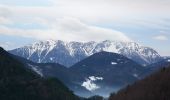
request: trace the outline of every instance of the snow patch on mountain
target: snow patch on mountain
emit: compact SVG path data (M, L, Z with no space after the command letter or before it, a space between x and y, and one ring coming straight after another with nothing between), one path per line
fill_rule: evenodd
M42 72L41 68L40 70L38 66L34 66L30 64L27 65L30 67L31 67L31 69L41 76L42 78L43 76Z
M116 65L118 63L116 62L111 62L111 65Z
M89 77L85 79L85 80L82 84L81 86L85 87L87 90L92 91L93 91L100 88L101 87L96 84L95 85L95 81L103 80L103 77L101 77L89 76Z
M170 59L166 60L169 62L170 62Z
M54 59L54 57L50 57L50 60L53 61Z
M137 74L133 74L134 77L138 78L138 75Z

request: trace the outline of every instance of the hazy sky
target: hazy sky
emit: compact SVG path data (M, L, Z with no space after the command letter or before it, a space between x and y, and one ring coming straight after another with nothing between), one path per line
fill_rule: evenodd
M170 56L170 0L0 0L0 46L1 46L7 49L11 49L28 44L32 43L39 40L54 39L58 39L68 41L76 40L77 41L92 41L90 40L99 41L105 40L128 41L133 41L137 42L142 45L151 47L158 51L162 55L166 55Z

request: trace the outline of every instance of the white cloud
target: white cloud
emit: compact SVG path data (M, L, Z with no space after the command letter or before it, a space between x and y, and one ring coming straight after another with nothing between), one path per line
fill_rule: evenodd
M154 27L163 29L168 27L168 29L170 25L166 20L164 23L164 19L170 19L170 15L169 11L170 7L170 1L168 0L164 1L158 0L149 0L151 1L146 0L138 1L140 0L133 1L135 0L118 0L120 1L114 0L72 0L71 2L68 0L48 0L52 2L52 6L35 6L37 7L29 6L26 7L22 6L3 6L3 14L8 15L8 13L6 14L5 11L10 13L11 14L8 16L12 16L13 20L26 22L27 21L32 21L33 19L37 17L42 19L43 18L53 21L56 19L64 17L71 17L79 19L92 24L99 24L110 23L114 24L115 22L122 25L132 25L136 26L138 25Z
M92 41L90 40L99 41L104 40L106 39L120 41L132 41L125 34L116 30L112 29L104 28L95 26L90 24L91 23L86 23L89 18L95 19L98 17L96 15L93 11L90 15L93 15L95 16L92 18L91 16L88 18L86 17L81 17L84 16L89 15L88 12L86 12L80 13L83 11L78 12L74 11L66 11L63 9L69 9L63 5L60 5L59 8L54 6L50 7L33 7L13 6L2 6L1 4L0 9L7 11L8 11L8 13L2 12L0 16L6 16L7 16L8 20L3 17L2 18L0 17L0 20L4 20L2 22L7 24L11 24L12 23L14 27L16 23L23 23L23 25L30 24L31 22L34 26L34 24L38 24L42 26L46 27L46 29L28 29L26 30L19 27L20 28L15 27L15 28L4 26L6 25L0 24L0 34L1 34L26 37L40 39L59 39L67 41L73 41L71 40L82 41ZM88 19L87 20L82 20L84 19ZM74 17L69 17L72 16Z
M160 50L160 52L159 52L161 56L170 56L170 49L163 49L165 50Z
M98 86L90 80L88 79L87 78L85 82L83 82L82 86L86 88L87 90L92 91L96 90L97 89L101 87Z
M124 31L130 31L134 28L134 31L139 28L146 29L153 31L161 30L170 31L169 26L170 28L170 15L169 11L170 7L170 0L70 0L42 0L45 2L49 2L50 5L42 6L40 2L31 0L28 6L25 1L21 0L18 6L15 1L4 0L10 3L4 3L4 5L1 1L0 8L0 34L19 36L40 39L48 39L46 38L69 40L82 40L80 41L97 40L95 41L107 39L114 40L121 40L130 41L129 37L120 32L113 29L103 28L103 27L115 27ZM24 30L23 27L26 24L33 25L37 24L43 26L44 29L37 28ZM13 24L9 28L7 24ZM21 27L17 28L18 22ZM128 30L129 26L131 29ZM33 4L31 7L31 3ZM163 39L166 40L166 38Z
M54 6L58 6L64 13L62 14L67 15L69 15L73 17L77 17L87 21L90 20L90 22L99 22L116 21L123 22L138 23L138 20L142 20L149 21L153 20L157 22L158 20L158 22L163 18L169 18L170 16L169 12L168 14L170 7L170 1L168 0L164 1L160 0L149 0L151 1L145 0L140 1L138 0L118 0L120 1L114 0L72 0L71 2L68 0L51 0L54 4ZM157 17L152 17L155 16Z
M45 30L47 31L39 30L28 30L13 28L9 28L4 26L0 26L0 34L12 36L16 36L25 37L39 39L44 39L52 37L54 35L51 33L55 33L51 30Z
M0 42L0 47L2 47L7 50L8 50L8 47L9 49L11 45L12 47L13 43L9 42Z
M153 39L161 41L167 41L168 39L168 37L164 35L158 35L154 37L153 38Z
M100 88L100 86L99 86L93 82L97 81L101 80L99 81L103 80L103 77L102 77L89 76L89 78L88 78L87 78L85 82L83 82L81 86L85 87L87 90L92 91L93 91Z
M0 16L7 17L9 17L12 13L10 7L11 9L11 7L3 5L0 5Z
M0 23L1 25L4 24L8 24L6 25L11 24L13 23L10 19L0 16Z
M90 76L89 79L92 81L103 80L103 78L101 77Z
M169 62L170 62L170 59L166 60Z
M104 28L88 25L84 23L77 19L73 18L61 18L63 19L59 19L52 23L50 28L48 29L42 29L44 30L39 29L25 30L24 29L10 28L4 26L0 26L0 34L12 35L16 36L20 36L33 38L40 39L56 39L68 41L100 41L108 39L108 40L123 41L131 41L128 37L121 32L115 30ZM50 27L50 24L49 25Z

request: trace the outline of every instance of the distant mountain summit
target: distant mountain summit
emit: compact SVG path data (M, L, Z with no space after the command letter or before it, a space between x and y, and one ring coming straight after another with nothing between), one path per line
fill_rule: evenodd
M74 41L70 42L66 42L59 40L49 40L45 41L42 41L34 43L31 45L29 45L19 48L9 51L11 53L25 58L35 62L42 63L59 63L68 67L71 66L85 58L96 53L103 51L109 52L116 53L123 55L133 60L142 65L146 65L154 63L160 61L161 57L154 49L147 47L142 46L134 42L123 42L111 41L107 40L100 42L96 42L92 41L88 42L76 42Z

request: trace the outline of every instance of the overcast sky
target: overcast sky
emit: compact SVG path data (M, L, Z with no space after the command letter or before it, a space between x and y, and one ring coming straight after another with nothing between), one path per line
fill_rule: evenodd
M134 41L142 45L151 47L158 51L162 55L166 55L170 56L170 0L0 0L0 46L1 46L7 49L11 49L35 42L39 40L54 39L69 41L100 41L104 40L127 41Z

